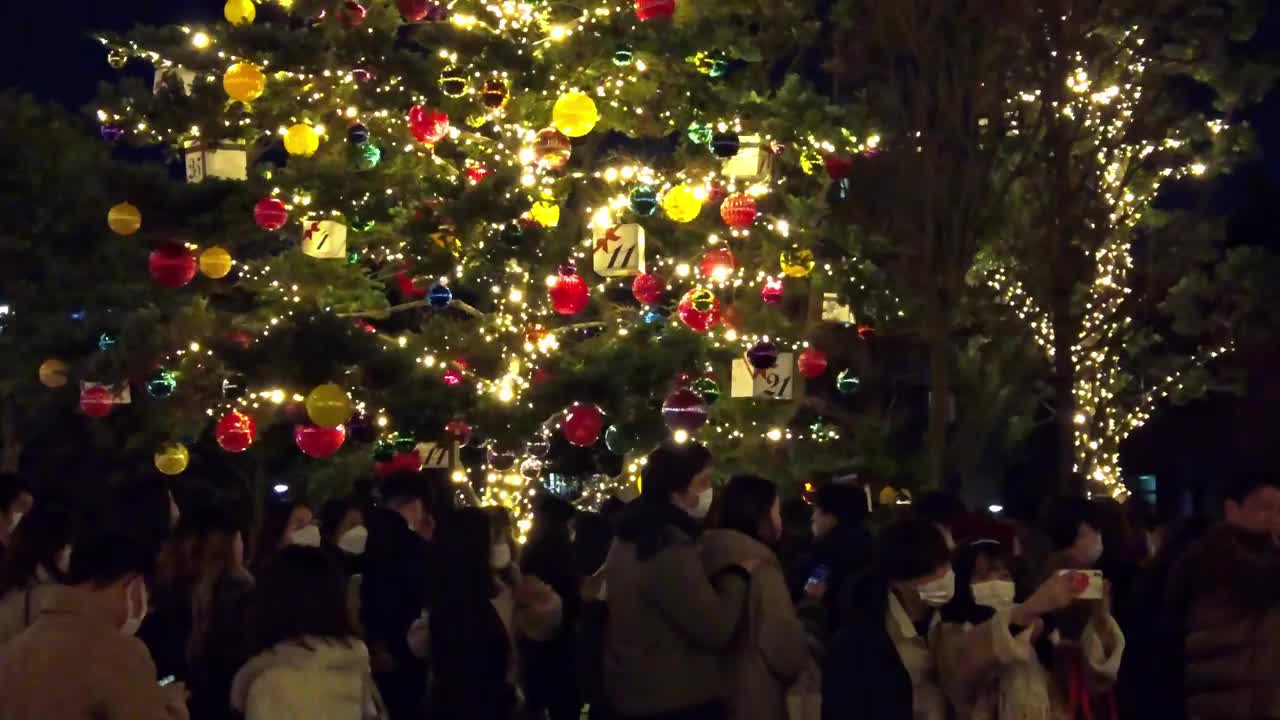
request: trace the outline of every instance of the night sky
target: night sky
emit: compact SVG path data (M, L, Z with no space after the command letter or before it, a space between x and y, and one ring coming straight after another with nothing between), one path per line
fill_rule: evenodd
M223 0L119 0L112 2L81 0L12 0L5 4L5 36L0 44L0 87L15 87L77 111L93 98L98 82L109 81L117 74L106 65L104 53L89 35L96 30L122 31L137 23L154 25L181 22L220 22ZM1155 473L1160 478L1162 505L1181 492L1170 492L1175 486L1212 497L1214 479L1249 459L1270 458L1274 429L1280 424L1280 382L1271 373L1280 358L1275 347L1253 349L1237 360L1249 373L1247 392L1241 397L1216 396L1182 408L1164 409L1126 448L1125 466L1130 473ZM1264 154L1258 161L1239 170L1216 187L1216 206L1230 210L1232 242L1268 245L1280 251L1280 239L1273 230L1275 209L1280 207L1280 94L1274 91L1247 118L1258 131ZM1280 2L1274 4L1250 50L1260 55L1280 53ZM1046 459L1045 474L1052 472L1051 460Z

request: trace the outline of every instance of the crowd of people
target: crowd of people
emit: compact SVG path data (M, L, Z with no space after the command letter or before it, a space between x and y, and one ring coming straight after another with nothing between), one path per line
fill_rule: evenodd
M373 501L334 500L315 511L301 502L272 502L253 523L217 506L179 508L163 481L131 481L94 508L69 508L5 475L0 481L0 720L444 719L771 720L1043 720L1146 717L1239 720L1280 717L1280 479L1245 473L1227 483L1223 519L1154 523L1141 506L1063 497L1009 519L969 511L955 498L937 493L873 517L863 489L837 480L821 485L805 505L787 506L770 480L741 474L713 490L713 458L704 447L691 443L661 446L647 458L641 496L626 505L615 498L591 514L549 495L538 499L527 543L518 546L511 516L502 508L455 507L448 479L407 472L383 479ZM808 508L805 527L794 527L795 507Z

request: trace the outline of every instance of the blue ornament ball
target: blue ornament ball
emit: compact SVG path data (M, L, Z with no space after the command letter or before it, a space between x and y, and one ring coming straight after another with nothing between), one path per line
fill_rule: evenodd
M370 138L370 132L366 125L357 123L349 127L347 136L348 142L354 145L362 145L368 142Z
M453 298L453 293L447 286L440 283L437 283L430 288L428 295L428 301L431 306L437 308L444 308L448 306Z
M172 371L166 370L160 370L150 377L146 382L146 389L149 395L157 399L164 399L170 397L176 390L177 384L176 375Z
M646 217L651 216L655 213L658 206L658 199L656 191L651 187L646 185L642 185L635 188L630 195L630 207L637 215Z
M740 146L740 140L737 133L729 132L724 133L717 133L713 135L710 145L712 151L715 156L726 159L734 157L739 152Z

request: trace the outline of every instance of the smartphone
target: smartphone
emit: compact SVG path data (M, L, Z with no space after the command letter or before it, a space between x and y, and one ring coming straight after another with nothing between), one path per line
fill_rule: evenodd
M1059 575L1068 574L1078 574L1087 577L1087 584L1084 589L1077 597L1077 599L1088 600L1099 600L1103 599L1104 593L1104 579L1102 571L1094 569L1088 569L1084 570L1062 570L1058 572Z
M826 565L819 565L814 568L806 583L806 587L813 586L827 581L831 573L831 568Z
M165 687L174 683L176 679L174 675L170 675L163 678L158 681L158 685L161 687Z

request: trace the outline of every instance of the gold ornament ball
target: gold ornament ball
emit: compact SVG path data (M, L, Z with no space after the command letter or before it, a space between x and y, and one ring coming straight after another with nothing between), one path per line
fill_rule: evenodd
M285 148L290 155L304 157L311 157L317 152L320 142L320 135L310 124L300 123L294 125L287 130L284 140Z
M109 209L107 221L109 228L118 235L127 236L133 235L140 229L142 222L142 215L138 208L129 203L125 202L116 205Z
M447 230L443 230L432 233L431 238L433 243L439 248L450 251L453 255L460 255L462 248L462 244L460 239L454 232Z
M46 387L54 389L64 387L68 381L68 367L66 363L56 358L50 358L43 362L39 367L38 374L40 382Z
M450 65L442 71L439 81L440 87L443 93L449 97L459 97L465 94L468 89L468 83L466 77L460 69L454 65Z
M815 259L811 250L793 244L791 247L783 251L780 258L780 266L785 275L792 278L803 278L808 276L812 271L815 265Z
M228 0L224 7L224 16L229 23L235 26L248 25L253 23L256 17L256 8L254 4L251 0Z
M352 403L345 390L334 384L327 384L316 387L306 398L305 405L311 421L316 425L327 428L334 428L347 422L352 414Z
M167 476L175 476L184 472L188 468L190 458L188 449L182 443L173 443L163 447L154 455L154 464L158 471Z
M199 257L198 263L200 271L209 278L218 279L226 277L231 271L233 264L233 259L229 252L222 247L214 246L203 251Z
M261 69L250 63L236 63L229 68L224 75L223 82L224 90L232 99L246 103L252 102L261 96L265 90L266 78Z
M680 223L690 222L699 216L703 203L697 196L696 191L689 185L681 184L673 187L663 196L661 203L664 211L671 220Z
M562 95L555 104L553 110L553 125L570 137L581 137L589 134L599 120L599 113L593 100L587 95L581 92L574 91Z
M128 62L129 56L124 50L113 49L107 53L107 61L109 66L114 69L122 69Z
M561 213L560 208L556 203L544 200L534 204L530 211L531 216L535 222L544 227L552 228L557 226L559 222Z

